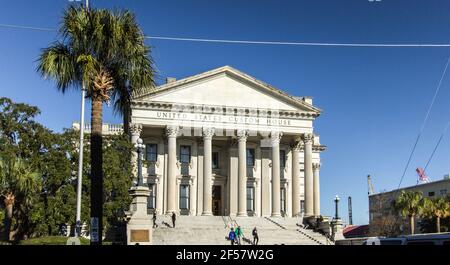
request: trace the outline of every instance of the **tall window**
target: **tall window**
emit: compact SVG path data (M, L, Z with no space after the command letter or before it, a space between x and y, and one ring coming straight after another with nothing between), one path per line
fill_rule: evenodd
M247 171L247 177L253 178L253 170L255 163L255 150L253 149L247 149L246 151L246 155Z
M286 154L285 150L280 150L280 177L282 178L286 177L284 175L286 163Z
M179 207L184 210L189 209L189 185L180 185L180 203Z
M148 173L152 175L156 174L156 166L155 164L157 160L157 144L147 144L146 147L146 160L151 163L149 163Z
M180 148L180 154L181 170L181 174L184 175L189 175L189 166L191 154L191 147L187 145L181 145Z
M252 213L254 212L254 200L255 196L254 191L255 191L253 187L247 187L247 212Z
M286 164L286 154L285 150L280 150L280 166L281 168L285 168Z
M214 169L218 169L219 167L219 153L217 152L212 152L212 168Z
M149 189L150 193L150 194L148 198L148 202L147 207L149 209L155 209L156 207L156 185L154 184L148 184Z
M281 211L283 215L286 214L286 190L285 188L281 188Z
M146 147L146 160L152 162L156 162L157 160L157 144L147 144Z
M190 163L191 150L189 149L192 148L188 145L181 145L180 148L180 162L183 163Z
M247 149L247 155L246 159L247 167L253 167L255 163L255 150L253 149Z

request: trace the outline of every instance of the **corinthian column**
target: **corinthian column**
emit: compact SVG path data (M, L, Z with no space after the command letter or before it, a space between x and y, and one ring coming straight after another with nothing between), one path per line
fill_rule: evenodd
M292 212L292 216L298 216L300 212L300 163L299 159L300 156L299 151L300 153L301 142L300 141L293 143L292 150L292 155L293 153L292 160Z
M281 132L271 132L270 139L271 137L272 157L272 210L271 217L281 217L280 207L281 209L281 203L280 192L281 194L280 185L280 150L279 145L282 134Z
M212 173L212 138L214 134L214 128L203 128L204 155L203 168L203 209L202 216L208 216L212 215L212 185L211 181Z
M177 170L176 159L176 139L179 129L177 126L166 126L166 134L168 138L168 161L167 184L167 205L166 214L170 214L176 211L176 174Z
M135 146L137 145L137 140L139 139L142 132L142 124L138 124L134 123L130 126L131 139L131 143ZM137 155L136 148L133 148L131 160L132 168L132 172L133 178L137 178Z
M304 194L305 198L305 216L310 216L314 215L313 192L313 180L312 157L312 144L313 136L310 132L303 135L304 147L304 174L305 190Z
M237 134L238 138L238 211L237 216L247 216L246 202L247 198L246 197L247 175L246 149L246 141L249 133L245 130L238 130Z
M320 188L319 179L320 163L314 163L313 166L313 179L314 199L314 214L315 216L319 216L320 214Z

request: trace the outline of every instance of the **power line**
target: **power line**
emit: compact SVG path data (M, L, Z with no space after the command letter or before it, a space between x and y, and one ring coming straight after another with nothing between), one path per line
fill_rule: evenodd
M442 132L440 137L437 142L434 149L431 154L431 155L426 164L424 168L424 172L426 172L426 170L435 153L443 138L450 124L450 121L449 121L446 126Z
M427 48L433 47L437 48L442 47L450 47L450 44L446 43L403 43L399 44L387 43L343 43L321 42L294 42L272 41L263 41L241 40L219 39L197 38L183 38L179 37L157 36L145 36L146 39L180 41L198 42L215 43L240 44L267 45L301 46L317 46L340 47L412 47ZM43 31L58 31L54 28L39 27L19 25L7 24L1 24L0 22L0 27L6 28L19 29L25 29Z
M281 45L304 46L323 46L346 47L450 47L450 44L430 44L426 43L422 44L391 44L369 43L338 43L316 42L292 42L270 41L262 41L240 40L218 39L189 38L170 37L158 36L146 36L147 39L170 40L179 41L204 42L217 43L242 44L249 44L272 45Z
M427 113L424 119L418 135L412 149L405 167L397 189L399 189L403 180L410 163L416 148L424 129L430 114L432 108L435 102L438 93L440 89L441 85L446 73L448 66L450 62L450 57L449 57L443 72L442 72L440 80L437 87L436 88L434 95L427 111Z
M0 27L6 28L21 29L26 29L42 31L57 31L57 29L53 28L36 27L30 26L16 25L8 24L4 24L0 23Z

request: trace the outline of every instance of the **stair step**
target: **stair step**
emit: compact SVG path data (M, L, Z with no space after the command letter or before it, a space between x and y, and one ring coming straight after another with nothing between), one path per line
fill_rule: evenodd
M221 245L228 245L231 243L225 238L228 234L230 225L230 218L218 216L178 216L176 222L176 228L171 227L172 222L170 216L157 216L157 220L158 228L153 230L153 244L172 245L182 244ZM250 240L252 239L251 232L254 227L258 229L260 244L278 245L283 244L287 245L292 244L325 244L326 240L324 236L309 230L305 230L299 231L298 223L298 219L294 218L275 218L253 217L238 217L233 219L243 228L244 237ZM250 244L243 240L241 244ZM163 222L168 224L164 226Z

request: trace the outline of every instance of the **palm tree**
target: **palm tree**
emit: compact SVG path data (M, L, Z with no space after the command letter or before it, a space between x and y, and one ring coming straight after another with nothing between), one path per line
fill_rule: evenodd
M35 171L32 168L25 160L10 156L3 156L0 160L0 198L2 196L5 207L5 232L4 236L6 241L11 240L11 225L12 223L14 206L16 203L17 198L22 198L25 200L32 194L40 190L40 183L39 174Z
M441 227L440 223L441 219L450 216L450 202L444 198L440 198L434 199L425 198L424 201L423 217L434 218L436 218L436 230L439 234L441 231Z
M395 200L394 205L395 207L400 213L403 217L409 217L410 223L410 230L411 234L414 234L414 219L417 215L421 214L423 207L422 192L412 192L402 191L398 198Z
M102 166L102 104L113 99L116 112L128 116L129 103L132 95L154 87L154 73L150 56L150 50L144 43L145 37L137 24L134 15L128 11L112 13L106 10L89 9L81 7L69 7L65 12L60 30L61 40L44 49L38 61L37 71L45 78L49 77L55 81L58 89L64 93L70 88L87 88L87 95L91 100L92 107L91 116L91 140L91 217L98 218L99 228L99 244L101 244L102 226L103 185Z

